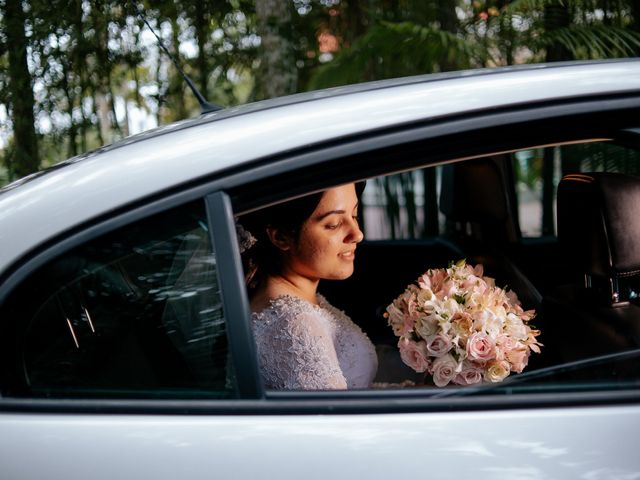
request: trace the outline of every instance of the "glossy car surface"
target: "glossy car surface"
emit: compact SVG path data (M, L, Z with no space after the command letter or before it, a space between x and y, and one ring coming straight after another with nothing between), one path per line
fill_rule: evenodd
M71 160L0 190L0 477L5 478L232 478L381 478L423 476L433 478L633 478L640 473L640 460L633 452L640 420L638 351L640 316L635 310L635 276L627 269L620 276L631 281L626 304L573 302L583 274L565 254L552 231L524 239L513 197L517 191L512 180L501 220L509 229L504 245L489 235L480 245L447 237L443 233L385 237L364 241L354 277L342 285L327 284L325 296L352 316L377 344L391 346L394 339L378 313L419 272L462 256L483 262L538 310L546 346L522 376L504 384L464 388L384 388L346 392L274 392L263 389L257 364L234 218L269 204L342 183L367 179L371 199L393 175L472 165L493 158L508 180L527 152L573 151L574 144L598 161L618 147L632 183L640 148L640 60L625 60L506 68L409 78L315 92L223 110L139 135ZM175 333L192 298L200 299L199 312L216 312L205 328L223 327L206 337L207 359L191 348L198 335L198 324L177 340ZM188 288L179 282L186 269L181 258L197 255L189 240L209 249L208 270ZM445 170L437 170L440 215L455 223L469 207L446 206L446 192L460 199L459 183L447 190ZM365 226L373 232L386 213L365 201ZM391 348L380 382L401 382ZM624 317L623 325L610 332L608 320ZM609 332L616 339L600 349ZM617 162L610 171L622 172Z

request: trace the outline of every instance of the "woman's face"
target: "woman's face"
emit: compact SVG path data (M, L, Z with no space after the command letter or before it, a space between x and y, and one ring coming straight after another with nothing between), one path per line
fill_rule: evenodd
M358 209L358 201L354 183L330 189L325 192L313 213L302 225L299 236L296 242L292 242L289 250L285 256L285 268L297 274L313 280L326 279L345 279L353 274L356 245L363 240L363 234L359 228L357 219Z

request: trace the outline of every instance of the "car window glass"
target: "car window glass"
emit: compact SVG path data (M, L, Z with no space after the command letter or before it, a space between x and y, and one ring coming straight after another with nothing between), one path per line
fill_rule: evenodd
M559 242L523 242L522 215L530 222L531 211L523 210L521 185L523 170L513 164L528 156L532 149L483 157L368 179L361 198L359 215L366 239L357 247L353 275L340 281L320 281L319 291L331 305L344 312L369 338L375 346L378 359L378 370L372 386L380 388L414 382L429 395L440 396L477 393L588 392L635 387L640 381L638 329L640 281L636 277L624 279L626 303L613 305L584 286L584 272L575 266ZM434 384L433 365L439 355L432 353L426 373L416 372L402 358L399 343L403 336L412 341L419 341L418 337L395 332L390 324L389 306L422 275L431 270L448 268L463 260L472 267L482 265L482 275L509 292L509 303L530 328L519 333L521 342L529 341L528 332L535 332L540 348L506 354L503 345L496 349L496 356L484 363L480 374L466 370L464 349L453 355L457 368L476 380L465 385L451 381L444 391ZM615 171L626 175L636 172L635 149L605 142L590 142L552 147L537 153L553 152L556 171L560 162L558 152L564 149L565 161L572 155L581 159L578 172ZM504 362L508 356L510 364L506 371L486 373L490 364ZM457 302L470 301L469 291L461 289L449 295ZM454 312L448 310L437 318L447 325ZM461 342L460 338L452 334L451 342ZM494 336L495 346L504 340ZM557 182L552 193L556 198ZM260 336L262 329L253 331Z
M216 269L203 202L196 202L139 221L90 241L62 255L36 271L13 292L0 313L3 322L4 388L6 394L37 396L189 398L194 397L224 397L233 393L225 324Z
M553 236L557 233L556 204L556 194L558 182L565 175L578 172L612 172L636 175L640 175L640 149L626 145L609 142L588 142L517 151L511 155L515 175L520 223L520 227L523 237Z
M438 209L438 197L440 193L443 167L432 167L378 177L368 181L361 200L362 209L361 216L361 222L365 229L365 239L370 240L403 239L412 239L435 235L444 229L446 218Z

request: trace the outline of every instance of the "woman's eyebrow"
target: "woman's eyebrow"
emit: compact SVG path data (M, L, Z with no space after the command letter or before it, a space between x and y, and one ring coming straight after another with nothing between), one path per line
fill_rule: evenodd
M346 213L346 210L332 210L316 216L315 218L319 221L333 214L341 214L341 215ZM353 209L354 210L358 209L359 204L357 202Z
M322 220L327 217L334 214L344 214L347 212L344 210L334 210L321 214L320 214L316 216L316 220Z

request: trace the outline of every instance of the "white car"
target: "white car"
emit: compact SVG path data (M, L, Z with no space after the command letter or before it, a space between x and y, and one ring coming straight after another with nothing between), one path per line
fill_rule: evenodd
M640 308L636 302L640 261L640 147L640 59L477 70L385 81L309 93L222 110L137 135L25 178L0 190L0 479L281 478L329 479L452 478L543 478L630 479L640 475L636 444L640 428ZM353 391L268 391L260 379L234 219L247 212L315 190L367 179L363 200L365 240L358 248L355 273L348 281L320 284L324 295L360 325L379 349L378 388ZM460 259L483 264L488 274L517 293L525 307L535 309L543 353L533 354L526 370L501 382L468 386L398 388L398 382L417 376L398 361L395 336L381 313L423 271Z

